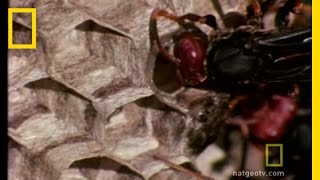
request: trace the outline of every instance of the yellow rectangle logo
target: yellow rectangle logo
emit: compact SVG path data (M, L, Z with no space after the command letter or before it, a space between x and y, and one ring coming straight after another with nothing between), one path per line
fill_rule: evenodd
M36 8L9 8L8 11L8 48L11 49L36 49ZM31 21L32 25L32 37L31 44L13 44L13 13L31 13L31 17L32 17Z
M283 145L281 144L266 144L265 147L265 166L268 167L282 167L283 165ZM269 163L269 147L279 147L280 156L279 163Z

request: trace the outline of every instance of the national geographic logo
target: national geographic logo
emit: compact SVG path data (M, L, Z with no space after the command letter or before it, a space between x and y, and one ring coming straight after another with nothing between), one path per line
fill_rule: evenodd
M282 167L283 165L283 144L266 144L265 147L265 166L268 167ZM273 163L269 161L270 157L269 156L269 149L271 149L272 148L279 148L279 159L278 163Z
M11 49L36 49L36 8L9 8L8 11L8 48ZM16 13L31 13L31 34L32 32L31 40L31 44L14 44L13 41L13 14Z

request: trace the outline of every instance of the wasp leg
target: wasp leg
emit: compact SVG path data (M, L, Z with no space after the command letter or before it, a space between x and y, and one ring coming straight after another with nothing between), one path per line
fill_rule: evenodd
M215 16L211 15L200 16L192 13L189 13L178 17L178 20L181 21L186 19L187 20L194 22L198 22L202 24L205 24L213 28L213 29L217 29L218 28L217 23Z
M249 2L253 10L254 15L256 18L260 18L262 15L262 10L260 4L257 0L249 0Z
M307 52L305 53L299 53L286 56L282 57L279 58L274 60L274 64L275 63L282 61L291 60L291 59L295 60L297 58L303 57L307 57L311 55L311 52Z
M302 1L303 0L295 0L294 3L295 3L291 11L294 13L298 14L301 13L304 5Z
M258 121L256 120L251 119L249 120L245 120L241 118L234 118L227 120L227 124L239 127L242 135L243 135L244 138L249 138L250 134L249 125L252 124L256 123Z
M157 25L157 21L159 17L164 17L174 21L177 21L177 16L166 11L161 9L156 8L156 9L153 10L151 15L149 25L150 43L151 47L154 43L156 43L160 54L166 59L176 64L177 65L179 65L181 61L179 58L177 58L169 53L163 46L160 41L160 39L158 33Z
M260 3L259 4L258 0L248 0L250 4L247 8L247 13L246 17L247 19L247 23L245 24L251 25L257 27L261 27L263 25L262 22L262 18L263 12Z
M293 90L289 95L294 98L298 98L298 97L300 93L300 89L298 85L299 84L294 84L293 86Z
M268 0L264 2L261 4L262 13L264 14L271 9L273 9L275 7L277 0Z
M237 96L231 100L230 101L228 106L231 111L234 110L237 105L242 101L248 99L248 97L244 95L239 95L241 96Z
M279 28L281 29L286 28L289 22L289 14L290 12L295 13L300 13L302 12L303 4L302 0L287 0L287 1L283 7L279 8L277 15L276 13L276 18L275 25Z

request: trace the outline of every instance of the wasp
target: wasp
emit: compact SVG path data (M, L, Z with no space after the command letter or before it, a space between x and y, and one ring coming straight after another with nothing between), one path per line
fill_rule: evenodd
M166 61L173 63L176 69L176 76L180 84L184 87L200 88L209 91L223 90L230 94L229 108L227 110L233 112L237 111L238 121L227 121L228 124L236 124L240 126L244 135L258 142L269 143L278 142L284 139L299 113L300 105L300 82L311 86L311 71L312 67L311 56L312 33L311 26L294 29L288 28L288 17L290 13L299 14L303 6L302 0L287 0L276 14L275 25L280 29L272 30L265 30L261 20L267 8L273 1L267 1L261 5L257 0L248 0L247 15L231 12L221 17L226 29L222 29L218 25L216 17L210 14L202 16L191 13L178 16L163 9L156 8L152 11L149 24L149 30L151 53L150 59L156 59L158 54ZM153 85L151 85L157 96L161 101L182 113L187 115L191 114L194 119L208 119L203 117L203 113L195 114L177 104L176 95L162 92ZM165 44L159 36L157 24L160 17L174 22L181 26L179 30L167 37L170 41ZM204 32L196 23L206 25L213 30L208 34ZM168 49L169 43L173 43L172 54ZM153 71L149 65L147 72Z
M212 15L201 16L189 13L181 16L177 16L162 9L154 9L150 19L150 42L158 47L160 54L167 60L176 64L177 70L177 77L184 85L191 86L195 86L208 80L217 79L224 81L225 80L232 82L268 81L283 79L282 80L292 79L298 75L303 74L311 69L311 28L302 29L279 33L266 32L243 21L243 25L238 23L233 32L229 34L224 34L218 39L212 39L199 28L190 22L198 22L207 25L215 30L218 29L216 18ZM176 22L182 27L183 31L173 36L174 46L174 55L170 54L163 46L160 41L157 28L157 18L164 17ZM294 3L288 3L278 12L282 15L277 16L277 20L287 25L286 15L291 11L297 11L302 2L298 1ZM250 0L252 8L257 19L262 13L258 2L254 0ZM281 70L279 67L284 66L284 61L290 61L289 64L296 63L298 67L288 67ZM303 59L303 63L294 61L299 60ZM248 14L248 21L252 19Z
M224 90L231 94L231 98L229 107L232 111L237 103L244 102L245 99L252 99L252 95L263 89L271 84L280 83L289 84L293 86L301 82L311 82L311 53L312 35L311 26L306 28L298 29L286 29L282 27L288 24L288 18L289 13L298 13L303 5L300 0L289 0L281 7L277 13L275 22L280 30L264 30L261 20L265 10L257 0L249 0L249 4L246 15L231 12L225 15L222 19L228 22L237 22L232 24L225 23L228 30L224 30L219 27L215 16L209 14L204 16L190 13L184 15L178 16L163 9L154 9L150 16L149 30L151 47L167 61L174 63L176 67L176 75L180 83L185 87L195 87L204 88L209 91L214 90L218 86L223 86ZM263 96L264 100L260 110L243 111L243 115L255 117L260 114L259 118L252 118L260 120L249 126L255 136L263 140L275 141L281 138L286 130L287 125L295 117L298 107L296 99L297 95L284 94L280 95L276 92ZM174 43L172 55L161 41L158 33L157 22L160 16L177 23L182 28L171 36L170 40ZM182 108L176 104L174 97L156 90L161 101L187 115L188 110ZM278 116L271 122L278 125L270 126L272 132L263 132L269 123L268 118L261 118L263 113ZM196 23L204 24L213 29L210 34L206 34ZM282 110L287 108L288 111Z

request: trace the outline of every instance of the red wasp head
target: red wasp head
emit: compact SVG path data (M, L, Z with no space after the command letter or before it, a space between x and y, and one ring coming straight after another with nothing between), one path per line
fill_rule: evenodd
M178 77L182 79L185 84L193 86L198 84L204 81L207 77L204 67L204 62L206 58L206 54L207 44L203 39L196 35L189 32L185 32L179 36L178 41L175 45L174 50L174 55L181 60L177 65L179 69L178 70Z
M151 44L155 43L157 46L160 54L167 60L172 62L176 64L177 68L177 76L183 84L192 86L197 85L206 80L207 74L205 68L205 61L207 57L207 53L206 52L209 44L207 35L202 31L198 27L192 23L186 23L185 20L203 23L215 28L216 26L216 20L214 16L210 15L204 16L200 16L193 14L188 14L181 16L177 16L168 12L165 10L157 8L153 10L150 20L150 28L149 26ZM157 25L157 19L160 17L164 17L173 21L177 23L182 27L183 31L175 35L173 38L175 44L174 47L174 55L171 54L163 47L158 34Z

